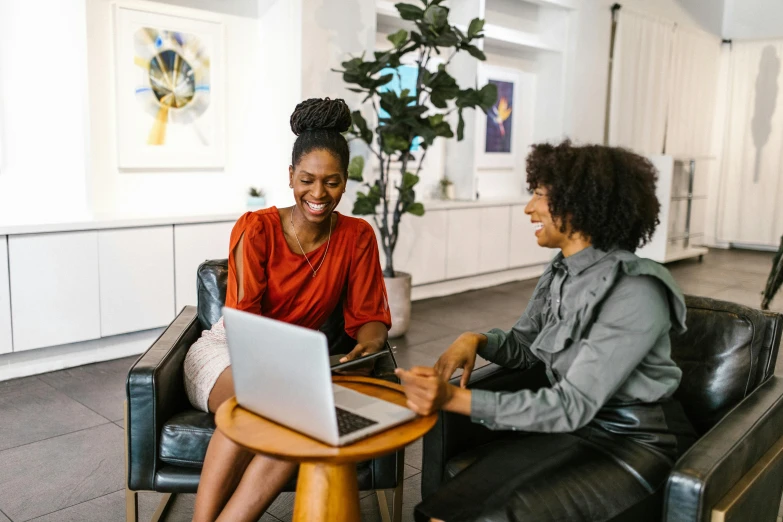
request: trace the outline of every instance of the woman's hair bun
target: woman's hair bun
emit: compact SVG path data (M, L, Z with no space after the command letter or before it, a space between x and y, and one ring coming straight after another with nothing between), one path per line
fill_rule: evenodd
M327 97L323 99L317 98L308 99L298 104L290 118L290 123L293 133L298 136L308 130L334 130L341 133L346 131L350 128L352 123L350 110L343 99L331 99Z

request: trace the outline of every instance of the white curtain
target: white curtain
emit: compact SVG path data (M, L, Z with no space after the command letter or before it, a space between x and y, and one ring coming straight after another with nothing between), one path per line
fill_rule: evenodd
M718 224L718 238L723 241L753 245L778 245L783 231L783 125L783 77L781 63L783 59L783 41L734 42L732 46L729 76L728 112L721 163L721 179Z
M674 31L672 47L670 94L666 127L665 152L669 155L691 157L711 156L711 142L721 48L720 39L698 30L683 27L678 25Z
M636 13L623 8L618 13L610 91L609 124L608 145L629 147L642 154L658 154L663 151L670 83L671 65L671 54L675 23L660 18Z

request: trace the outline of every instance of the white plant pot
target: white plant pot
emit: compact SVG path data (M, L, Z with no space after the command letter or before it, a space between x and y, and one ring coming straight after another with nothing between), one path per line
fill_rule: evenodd
M395 272L395 277L391 278L384 277L392 320L392 327L389 332L389 338L394 338L401 337L406 334L410 326L411 306L411 274L400 272Z

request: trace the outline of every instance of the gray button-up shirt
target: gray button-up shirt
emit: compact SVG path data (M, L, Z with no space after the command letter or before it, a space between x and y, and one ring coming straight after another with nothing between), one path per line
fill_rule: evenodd
M685 305L683 296L668 271L660 265L623 250L603 251L589 247L567 258L559 253L542 276L524 313L509 332L494 329L487 333L488 343L478 354L502 366L513 368L525 368L540 360L545 364L551 386L534 392L526 390L511 393L472 390L471 418L493 429L507 429L537 432L571 432L588 424L605 403L653 402L671 396L680 384L681 372L670 356L670 330L685 331Z

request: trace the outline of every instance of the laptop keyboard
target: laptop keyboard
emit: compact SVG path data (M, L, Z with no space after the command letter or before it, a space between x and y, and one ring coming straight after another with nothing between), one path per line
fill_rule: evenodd
M346 435L372 425L377 424L377 421L372 420L350 412L335 406L337 416L338 426L338 432L340 436Z

